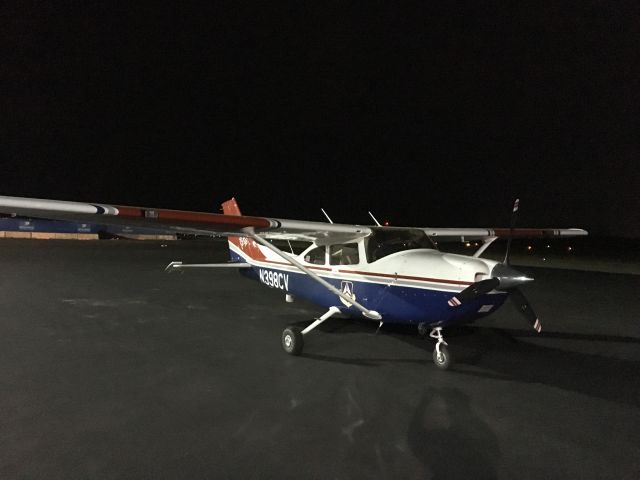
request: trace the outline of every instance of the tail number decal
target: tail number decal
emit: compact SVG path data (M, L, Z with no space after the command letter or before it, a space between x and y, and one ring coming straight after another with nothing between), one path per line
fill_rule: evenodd
M259 269L259 277L261 282L268 286L272 288L278 288L283 290L288 291L289 276L285 273L262 269Z

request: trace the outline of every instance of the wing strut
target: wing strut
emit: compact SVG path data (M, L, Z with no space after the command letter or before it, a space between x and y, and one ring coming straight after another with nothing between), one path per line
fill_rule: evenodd
M499 237L493 236L489 237L488 237L483 240L483 244L473 255L473 257L478 258L484 253L484 251Z
M249 236L257 242L271 250L275 253L319 283L330 291L354 306L362 312L365 317L376 320L380 320L382 317L378 312L368 309L353 299L352 297L348 296L296 260L283 252L269 242L253 232L249 231Z

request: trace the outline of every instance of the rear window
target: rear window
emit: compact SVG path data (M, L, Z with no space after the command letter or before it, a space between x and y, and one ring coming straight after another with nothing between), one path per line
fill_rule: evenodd
M304 260L308 263L320 265L324 265L326 261L325 257L326 247L322 246L323 247L318 247L311 250L305 255Z
M353 243L351 244L345 244L331 245L330 250L330 265L350 265L359 263L358 243Z

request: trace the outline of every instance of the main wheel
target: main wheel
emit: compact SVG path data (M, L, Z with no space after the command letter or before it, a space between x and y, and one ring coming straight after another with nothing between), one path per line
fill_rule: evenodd
M451 366L453 362L453 358L448 349L445 345L441 344L439 348L439 353L438 349L434 349L433 354L433 360L435 364L439 369L446 370Z
M303 336L301 332L300 328L294 326L285 328L282 334L282 346L285 351L289 354L294 355L299 355L302 351L304 343Z

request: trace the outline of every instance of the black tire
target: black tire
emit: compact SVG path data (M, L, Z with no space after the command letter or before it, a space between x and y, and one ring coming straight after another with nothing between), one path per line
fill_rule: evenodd
M293 355L300 355L303 349L304 343L303 336L300 328L296 327L288 327L283 330L282 336L282 346L286 353Z
M446 370L450 368L453 363L453 358L447 347L445 345L441 344L439 348L440 352L440 355L438 355L438 350L434 348L433 355L433 360L435 364L439 369Z

